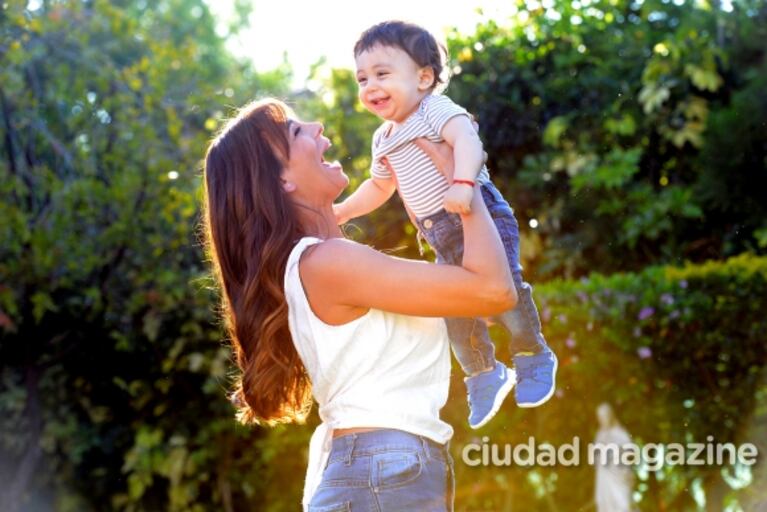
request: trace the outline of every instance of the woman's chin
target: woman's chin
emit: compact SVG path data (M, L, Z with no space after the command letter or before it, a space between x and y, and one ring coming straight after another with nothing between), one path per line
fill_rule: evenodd
M341 185L339 189L339 195L349 186L350 182L350 180L348 176L342 172L340 177L341 179Z
M342 170L336 182L334 179L334 183L337 185L336 189L336 193L334 198L334 202L343 193L345 189L349 186L350 180Z

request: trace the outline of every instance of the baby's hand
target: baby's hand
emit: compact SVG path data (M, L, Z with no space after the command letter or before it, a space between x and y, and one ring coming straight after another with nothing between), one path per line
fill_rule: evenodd
M444 207L446 211L454 213L465 214L469 214L471 211L470 205L474 194L473 187L462 184L452 184L444 196Z

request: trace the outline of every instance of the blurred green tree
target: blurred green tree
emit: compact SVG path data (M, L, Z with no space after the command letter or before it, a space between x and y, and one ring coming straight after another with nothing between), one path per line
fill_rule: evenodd
M763 41L767 35L767 4L758 0L733 1L730 13L716 4L649 0L645 1L517 2L519 13L509 24L483 23L472 35L453 34L449 37L453 74L447 93L478 116L491 170L515 208L523 227L533 218L536 229L523 229L523 251L529 270L543 277L553 275L577 276L596 268L603 271L638 269L650 263L719 258L746 250L764 251L767 207L767 111L763 95L766 72Z
M207 143L229 108L261 95L290 96L300 117L324 121L338 157L357 185L369 170L369 138L379 121L360 107L352 73L315 67L316 91L290 95L288 67L261 75L226 52L223 33L241 30L249 10L241 0L232 24L217 27L203 0L44 0L36 3L13 0L0 4L0 474L0 509L40 508L63 510L296 510L300 494L310 428L244 429L237 427L225 397L231 365L216 317L217 294L198 244L199 168ZM647 263L718 257L748 249L767 250L765 215L765 5L755 0L737 1L731 13L701 2L553 1L519 3L521 23L510 28L487 21L472 35L452 34L450 44L455 72L448 93L478 116L492 171L522 221L539 220L538 230L523 229L525 261L533 283L546 276L643 268ZM712 432L726 440L739 440L764 395L764 260L746 258L682 270L666 269L556 283L540 290L546 333L562 356L561 397L539 411L504 410L489 431L497 442L516 441L529 434L553 443L591 434L593 425L582 413L601 399L612 399L639 441L698 439ZM588 471L506 470L471 471L459 467L459 508L499 510L518 500L538 508L577 510L589 500ZM677 470L640 479L644 510L692 509L697 506L687 489L697 485L709 493L709 503L721 503L722 478L715 472ZM352 236L385 249L407 244L406 254L415 255L414 232L397 200L349 229ZM475 435L466 429L462 382L456 377L445 417L456 426L455 449Z
M0 509L11 512L29 503L59 510L206 510L212 504L229 511L258 487L258 462L238 456L260 433L236 428L224 394L230 361L211 307L216 301L198 243L199 180L200 159L227 105L239 105L258 94L286 94L290 77L283 69L263 76L230 57L205 2L200 0L126 1L10 1L0 6L0 373L0 470L3 480ZM247 13L243 9L228 30L237 30Z

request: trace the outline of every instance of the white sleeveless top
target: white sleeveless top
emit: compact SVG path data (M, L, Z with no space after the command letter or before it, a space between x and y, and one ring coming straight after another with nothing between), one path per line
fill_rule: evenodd
M311 380L313 396L319 405L319 415L322 421L311 438L307 471L302 503L305 511L319 484L330 452L333 428L378 427L399 429L429 438L439 443L446 443L453 435L452 427L440 419L439 412L447 400L450 375L449 343L444 319L408 316L372 309L362 316L346 324L335 326L327 324L318 318L311 309L299 276L299 259L306 247L323 241L313 237L303 237L291 252L286 266L284 288L289 310L288 316L289 328L294 344Z

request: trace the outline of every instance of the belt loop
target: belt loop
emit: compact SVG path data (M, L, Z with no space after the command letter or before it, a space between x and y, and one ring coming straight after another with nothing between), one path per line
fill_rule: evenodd
M421 441L424 454L427 461L431 460L430 446L425 437L420 435L418 436Z
M358 435L353 433L344 437L346 437L346 451L344 459L346 467L351 465L355 442Z
M419 251L419 255L423 257L425 250L423 246L424 237L420 229L419 229L417 233L416 239Z

